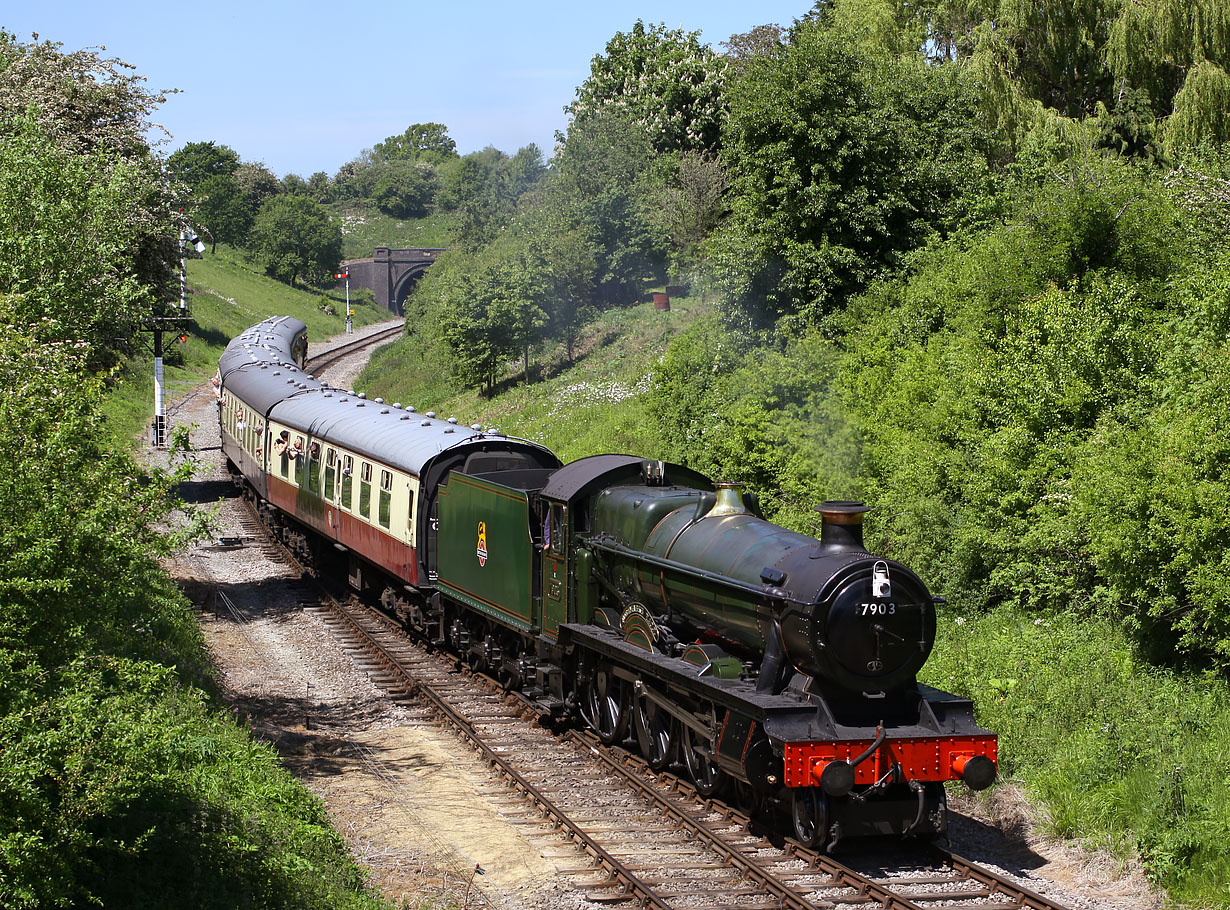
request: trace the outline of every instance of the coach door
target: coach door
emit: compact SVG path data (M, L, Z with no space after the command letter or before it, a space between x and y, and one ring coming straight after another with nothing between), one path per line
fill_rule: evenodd
M568 581L568 510L566 504L547 501L544 520L541 557L542 601L542 631L551 638L557 637L559 625L568 621L569 588Z

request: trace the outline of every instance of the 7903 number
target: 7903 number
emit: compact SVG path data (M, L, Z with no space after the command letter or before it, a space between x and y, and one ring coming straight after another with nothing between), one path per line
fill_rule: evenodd
M864 616L882 616L895 615L897 608L896 603L870 602L862 602L857 609L857 615Z

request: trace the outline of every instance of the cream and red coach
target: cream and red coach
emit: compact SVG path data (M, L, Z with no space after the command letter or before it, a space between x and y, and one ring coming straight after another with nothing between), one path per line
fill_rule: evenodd
M375 568L414 589L429 585L435 575L436 508L440 484L450 472L483 474L559 467L559 460L541 445L447 420L329 386L303 371L307 327L299 320L283 317L260 322L233 340L220 360L220 421L223 453L266 507L274 509L279 521L291 523L290 543L300 539L292 527L300 524L350 553L350 577L355 583L367 568Z

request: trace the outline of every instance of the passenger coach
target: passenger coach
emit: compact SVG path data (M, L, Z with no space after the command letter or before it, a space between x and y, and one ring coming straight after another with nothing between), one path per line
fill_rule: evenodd
M362 588L364 568L375 567L413 587L435 580L438 495L440 485L449 473L484 474L556 468L561 462L543 446L456 422L331 387L303 371L307 344L305 323L284 316L261 323L234 339L219 362L221 444L227 461L247 480L257 498L288 531L286 540L311 555L305 530L313 530L350 554L351 583Z

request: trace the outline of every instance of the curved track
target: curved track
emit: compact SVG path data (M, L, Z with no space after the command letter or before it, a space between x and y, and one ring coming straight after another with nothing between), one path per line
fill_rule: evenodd
M873 877L789 840L782 843L749 833L749 819L726 805L701 798L688 783L672 775L651 773L643 760L619 748L602 746L595 737L570 730L557 737L533 722L533 708L486 676L459 672L452 657L431 652L409 638L387 616L361 603L327 598L329 622L382 686L395 697L424 700L533 807L524 823L562 829L592 860L592 865L567 871L592 898L607 901L633 897L645 906L666 907L700 904L709 907L876 907L903 910L937 906L983 908L987 910L1063 910L1063 906L955 855L945 854L933 862Z
M401 322L394 326L344 343L309 358L305 364L305 369L308 373L315 374L366 348L394 340L402 334L405 322Z

